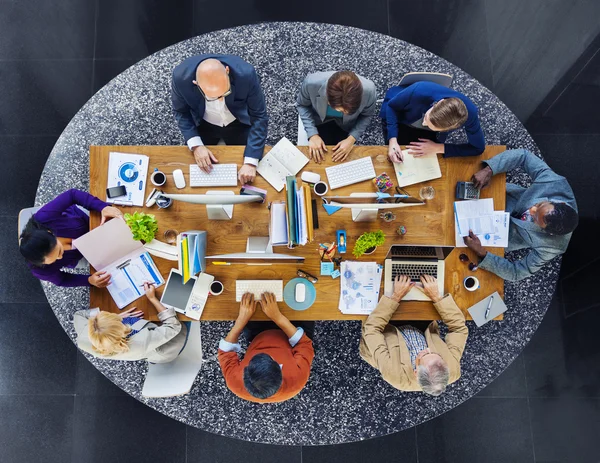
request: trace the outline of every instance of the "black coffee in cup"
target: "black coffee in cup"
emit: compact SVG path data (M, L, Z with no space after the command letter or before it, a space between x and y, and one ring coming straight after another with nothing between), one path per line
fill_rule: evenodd
M327 185L323 182L319 182L314 185L314 190L317 195L324 195L327 191Z
M475 278L469 277L467 278L466 278L464 283L466 288L469 289L475 286L476 283L474 279Z
M153 180L155 184L160 185L164 184L166 179L165 174L157 171L153 175Z
M222 293L223 289L223 285L221 282L217 281L213 281L213 282L210 287L210 293L213 295L218 295Z

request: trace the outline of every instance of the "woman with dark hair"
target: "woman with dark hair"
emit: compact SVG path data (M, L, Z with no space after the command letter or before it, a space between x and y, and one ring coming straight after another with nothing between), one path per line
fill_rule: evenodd
M73 247L72 241L89 231L89 218L87 214L76 206L80 206L88 210L101 212L102 216L101 224L110 218L123 216L120 210L83 191L72 189L63 193L37 211L28 222L20 237L20 252L25 257L33 275L42 280L49 281L59 286L87 286L106 287L110 282L110 275L103 272L97 272L92 275L81 275L64 272L63 268L74 268L83 256L78 250Z

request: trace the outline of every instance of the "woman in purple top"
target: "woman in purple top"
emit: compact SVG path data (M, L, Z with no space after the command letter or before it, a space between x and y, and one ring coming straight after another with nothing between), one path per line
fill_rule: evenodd
M74 268L83 256L77 249L73 248L72 240L83 235L89 231L89 216L77 206L90 210L101 212L102 216L101 225L109 218L122 217L121 210L111 206L90 194L76 189L71 189L61 194L53 200L38 210L28 222L20 238L20 252L25 257L33 275L42 280L49 281L59 286L87 286L106 287L110 282L110 275L105 272L97 272L92 275L78 275L65 272L60 269L65 267Z

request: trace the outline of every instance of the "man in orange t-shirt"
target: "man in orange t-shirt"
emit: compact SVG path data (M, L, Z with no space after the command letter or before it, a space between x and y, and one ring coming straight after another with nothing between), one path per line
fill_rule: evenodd
M227 336L219 343L218 358L225 381L229 389L240 398L253 402L264 403L282 402L295 396L301 391L308 380L314 355L312 342L303 329L293 325L280 311L274 294L264 292L260 301L255 302L253 294L247 293L243 295L237 320ZM260 302L263 311L275 324L278 328L262 331L250 340L250 344L243 359L239 358L238 353L242 349L237 340L255 312L256 304Z

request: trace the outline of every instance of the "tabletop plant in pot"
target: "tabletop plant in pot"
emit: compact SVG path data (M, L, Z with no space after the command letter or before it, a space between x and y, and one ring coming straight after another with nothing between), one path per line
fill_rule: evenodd
M370 254L374 252L376 248L384 243L385 239L385 234L380 230L373 232L366 232L361 235L357 240L354 246L353 251L353 255L358 258L364 254Z
M127 213L123 215L127 224L131 229L134 239L146 243L151 242L154 238L158 229L157 221L154 215L136 211L132 214Z

